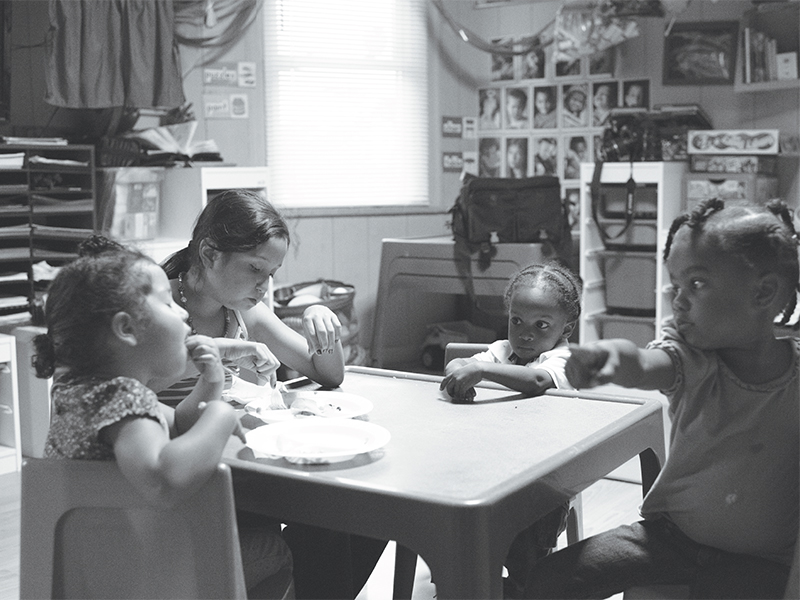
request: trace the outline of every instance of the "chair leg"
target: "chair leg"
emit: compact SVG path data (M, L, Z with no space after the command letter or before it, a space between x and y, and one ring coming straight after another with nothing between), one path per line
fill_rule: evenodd
M417 556L413 551L397 543L396 545L393 590L393 599L398 600L411 600L415 576Z
M583 521L582 502L581 495L577 494L570 502L570 510L567 519L567 543L572 544L583 539Z

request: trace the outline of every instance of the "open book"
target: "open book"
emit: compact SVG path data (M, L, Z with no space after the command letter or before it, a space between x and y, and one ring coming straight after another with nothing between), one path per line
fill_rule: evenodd
M222 160L219 158L213 158L214 154L219 157L219 150L214 140L206 140L194 141L194 136L199 122L195 120L141 130L132 131L124 136L142 142L148 149L148 155L165 154L182 155L197 160Z

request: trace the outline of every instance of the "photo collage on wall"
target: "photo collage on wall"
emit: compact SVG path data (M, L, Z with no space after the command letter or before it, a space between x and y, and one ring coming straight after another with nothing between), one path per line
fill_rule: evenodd
M595 55L570 61L553 61L551 46L516 56L492 55L490 84L478 90L478 176L518 178L539 175L559 176L562 186L562 197L570 202L572 227L577 228L579 193L580 162L592 162L600 149L602 134L611 109L623 106L650 109L649 80L620 80L614 78L615 57L613 48ZM496 43L513 43L516 49L530 45L530 39L502 39L492 40Z

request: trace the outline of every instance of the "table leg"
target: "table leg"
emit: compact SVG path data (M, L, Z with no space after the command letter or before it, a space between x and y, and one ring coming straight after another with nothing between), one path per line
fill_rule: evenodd
M396 543L395 560L393 591L393 600L410 600L412 596L415 574L417 559L417 554L404 546Z
M648 448L639 454L642 477L642 488L643 496L648 493L654 482L660 472L662 465L662 458L652 449Z
M498 557L492 558L485 544L471 543L462 538L460 544L444 544L428 553L421 552L420 554L430 568L432 582L436 585L436 600L478 598L502 598L502 558Z

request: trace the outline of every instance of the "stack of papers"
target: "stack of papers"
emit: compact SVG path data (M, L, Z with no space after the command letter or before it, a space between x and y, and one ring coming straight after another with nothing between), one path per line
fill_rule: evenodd
M67 145L68 141L64 138L58 137L26 137L2 136L0 139L3 143L8 144L33 145Z
M19 169L23 167L24 164L25 152L19 152L17 153L0 153L0 169Z

